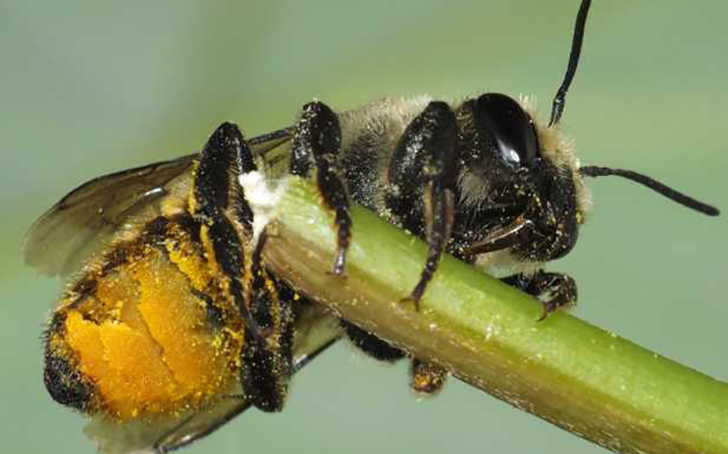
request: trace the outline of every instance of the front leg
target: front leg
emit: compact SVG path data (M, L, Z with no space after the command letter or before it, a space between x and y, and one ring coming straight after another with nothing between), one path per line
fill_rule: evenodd
M419 302L435 272L451 238L451 232L454 220L454 198L457 175L458 158L456 145L457 127L455 114L447 103L432 102L408 126L402 136L391 159L388 172L388 188L384 199L386 207L393 220L415 235L425 238L428 244L428 256L419 280L409 297L419 310Z
M290 172L295 175L308 178L314 166L316 171L316 181L325 205L335 213L335 224L337 231L337 251L332 270L333 274L340 275L344 273L346 261L346 253L350 243L351 231L350 205L348 195L340 173L338 160L339 156L341 136L340 124L336 115L329 107L320 102L313 102L304 106L300 121L296 127L291 155Z
M542 270L538 270L535 274L531 275L523 274L515 274L501 279L502 281L538 298L542 302L543 313L539 320L540 321L544 320L549 314L561 307L572 305L576 303L578 297L576 281L571 277L561 273L546 272Z

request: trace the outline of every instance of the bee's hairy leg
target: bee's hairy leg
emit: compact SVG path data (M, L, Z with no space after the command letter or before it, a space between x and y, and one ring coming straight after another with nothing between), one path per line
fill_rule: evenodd
M417 394L426 395L434 395L440 392L444 386L448 373L446 369L434 363L421 360L417 358L413 358L410 371L411 381L411 387Z
M405 357L406 353L402 350L392 345L386 341L347 321L342 319L340 322L352 344L364 353L373 358L381 361L390 362L396 361Z
M241 384L246 398L260 410L268 412L277 412L282 410L287 393L289 381L292 371L293 354L292 345L295 318L294 313L295 293L268 273L262 265L261 255L267 234L263 230L251 258L251 294L250 311L252 316L258 324L272 334L265 339L246 330L241 361Z
M542 270L538 270L535 274L531 275L527 274L515 274L501 279L502 281L538 298L541 301L543 309L543 315L537 320L542 321L551 313L562 307L569 306L575 304L578 298L577 285L574 279L567 275L560 273L546 272ZM548 295L548 298L543 298L544 293Z
M345 184L342 179L339 164L339 155L341 139L341 130L337 115L326 104L316 101L304 106L301 117L295 129L294 140L291 153L290 173L307 178L315 168L317 185L326 206L335 213L335 223L337 231L337 251L332 270L333 274L340 275L344 273L346 262L346 253L350 243L351 233L350 203Z
M237 307L248 331L262 338L269 336L269 331L258 323L250 312L246 289L243 280L249 253L246 246L252 234L253 213L244 197L238 178L240 174L255 170L251 151L237 126L230 123L224 123L213 132L195 166L193 185L190 198L190 209L192 214L201 224L200 237L209 258L215 261L215 268L219 269L220 286Z
M389 188L385 196L385 202L393 217L406 229L418 236L424 236L428 245L428 256L419 280L409 296L419 311L419 302L435 272L450 240L454 217L454 198L458 166L458 159L456 143L457 127L455 115L449 105L443 102L433 101L407 127L395 150L388 171Z
M261 234L255 249L251 251L253 215L239 182L239 175L256 170L251 151L236 125L224 124L214 132L204 150L195 171L192 206L196 215L203 223L201 239L210 246L211 254L220 270L221 289L227 289L246 325L241 360L240 381L246 396L254 406L266 412L279 411L283 408L292 366L293 307L292 296L279 293L280 284L268 275L262 264L261 252L265 244L265 231Z
M339 320L352 344L358 349L367 355L377 360L386 362L393 363L408 356L406 352L394 346L388 342L345 320ZM418 394L434 395L438 393L444 385L448 372L436 364L413 358L411 362L410 375L410 387Z

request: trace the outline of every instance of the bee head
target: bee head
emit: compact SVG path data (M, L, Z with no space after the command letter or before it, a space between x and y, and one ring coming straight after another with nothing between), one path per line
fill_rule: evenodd
M509 247L524 260L541 262L558 258L569 252L576 242L581 209L577 187L581 179L575 170L576 162L571 156L564 156L569 150L560 150L555 129L538 124L526 108L509 96L497 93L486 93L474 100L467 101L461 108L461 141L460 154L463 170L459 185L461 202L468 208L470 239L469 253L479 254Z
M560 258L572 249L578 236L578 227L583 221L589 197L583 184L583 177L615 175L637 182L684 206L711 216L719 215L719 211L642 174L629 170L592 166L580 166L568 146L564 145L557 127L564 111L566 96L578 66L590 0L582 0L576 20L567 71L553 101L550 120L548 126L537 124L528 110L511 97L497 93L487 93L474 100L467 101L457 110L461 129L459 147L463 170L459 181L460 199L465 208L462 215L467 217L467 232L459 232L465 240L461 255L472 256L509 248L519 258L524 261L543 262Z

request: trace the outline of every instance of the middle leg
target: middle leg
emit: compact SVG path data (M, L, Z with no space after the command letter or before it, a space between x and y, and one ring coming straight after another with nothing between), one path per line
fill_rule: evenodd
M317 185L325 205L335 213L335 224L337 231L337 250L332 270L333 274L340 275L344 273L346 261L346 253L350 243L351 231L350 204L346 187L341 177L338 160L341 140L341 131L337 115L327 106L320 102L311 102L304 107L300 120L296 128L291 155L290 172L295 175L308 178L315 166Z

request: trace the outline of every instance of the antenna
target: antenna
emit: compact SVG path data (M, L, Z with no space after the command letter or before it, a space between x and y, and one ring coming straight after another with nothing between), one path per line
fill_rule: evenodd
M613 175L622 177L640 184L647 187L668 198L684 206L704 214L711 216L716 216L720 213L718 209L710 205L705 204L696 200L665 185L647 176L630 170L593 166L585 166L578 169L582 176L597 177Z
M589 8L591 4L591 0L582 0L577 16L574 29L569 60L566 73L561 85L554 98L552 105L551 119L548 126L552 126L560 122L565 105L565 98L578 66L583 40L586 21Z

